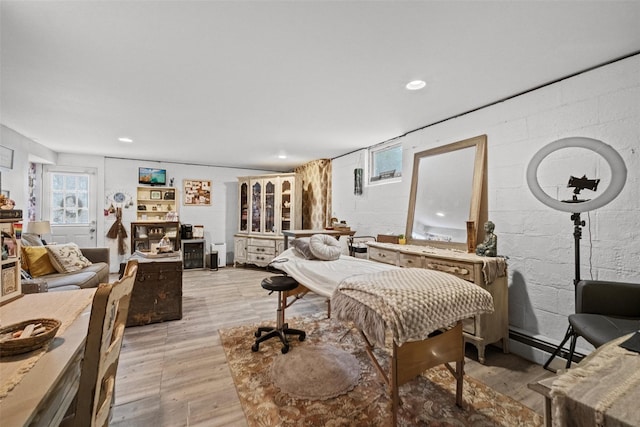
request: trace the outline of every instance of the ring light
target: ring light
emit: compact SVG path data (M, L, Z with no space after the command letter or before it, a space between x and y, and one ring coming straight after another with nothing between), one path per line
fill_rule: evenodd
M577 213L593 210L601 207L612 201L622 190L626 182L627 170L623 159L615 149L599 140L583 137L569 137L552 142L541 149L534 155L528 166L526 176L528 186L535 197L544 204L554 209L566 212ZM538 181L537 172L540 164L549 154L564 148L583 148L594 152L605 159L611 169L611 182L604 192L594 199L579 203L568 203L553 198L543 191Z

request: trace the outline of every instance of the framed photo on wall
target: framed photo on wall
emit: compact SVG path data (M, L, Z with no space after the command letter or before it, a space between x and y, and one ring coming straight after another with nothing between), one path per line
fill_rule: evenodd
M3 167L8 169L12 169L13 167L13 160L14 150L4 146L0 146L0 167Z
M212 185L210 180L204 180L186 179L183 181L184 195L183 204L186 206L206 206L211 205L211 195Z

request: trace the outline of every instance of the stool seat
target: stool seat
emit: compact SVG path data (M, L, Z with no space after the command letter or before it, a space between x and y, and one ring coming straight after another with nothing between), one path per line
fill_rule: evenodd
M286 300L286 296L283 298L283 292L294 290L299 286L296 280L288 276L272 276L262 280L261 287L272 292L278 292L278 306L276 316L276 326L261 326L254 334L256 339L251 348L253 352L258 352L260 343L275 337L279 338L283 345L281 351L283 354L288 352L290 347L287 335L293 335L298 336L299 341L304 341L306 335L304 331L296 329L289 328L287 323L285 323L284 313L287 305Z
M287 291L295 289L299 285L294 278L287 276L272 276L262 280L261 285L264 289L278 292Z

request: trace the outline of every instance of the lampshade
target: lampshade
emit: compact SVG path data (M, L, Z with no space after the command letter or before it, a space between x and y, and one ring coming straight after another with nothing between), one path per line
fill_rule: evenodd
M49 221L35 221L27 223L26 232L28 234L34 234L38 235L49 234L51 233L51 227Z

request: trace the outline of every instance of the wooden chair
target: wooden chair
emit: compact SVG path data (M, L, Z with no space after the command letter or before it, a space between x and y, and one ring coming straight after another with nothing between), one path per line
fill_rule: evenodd
M117 368L129 307L129 303L139 265L137 260L128 261L122 278L110 284L101 284L96 291L92 304L86 345L82 363L79 388L76 397L72 403L61 426L90 427L99 426L104 427L108 426L111 407L114 399L115 381Z

